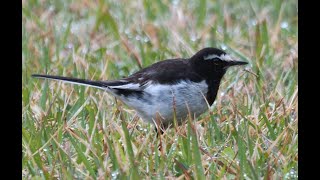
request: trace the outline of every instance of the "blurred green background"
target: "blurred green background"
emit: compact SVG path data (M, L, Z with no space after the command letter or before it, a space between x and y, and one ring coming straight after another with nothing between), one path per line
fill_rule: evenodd
M22 121L23 179L122 179L126 178L165 179L298 179L298 141L297 94L298 54L298 6L296 0L269 0L245 1L218 0L214 1L146 0L129 1L119 0L94 1L56 0L23 0L22 37L22 94L23 108ZM136 117L134 112L109 95L97 89L32 79L30 74L37 73L76 77L98 80L116 79L127 76L155 62L169 58L182 57L189 57L204 47L218 47L250 63L245 69L235 68L229 70L222 81L217 99L210 111L199 117L195 127L189 124L167 130L162 137L158 138L151 125L145 124Z

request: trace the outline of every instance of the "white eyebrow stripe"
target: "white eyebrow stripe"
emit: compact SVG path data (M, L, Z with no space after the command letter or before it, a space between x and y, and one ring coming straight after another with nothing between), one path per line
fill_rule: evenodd
M220 56L218 56L214 54L206 56L204 56L204 60L211 60L215 58L219 58L220 60Z
M204 59L205 60L214 60L214 58L218 58L223 61L233 61L233 59L230 55L226 54L222 54L221 56L218 56L214 54L210 54L212 55L205 56Z

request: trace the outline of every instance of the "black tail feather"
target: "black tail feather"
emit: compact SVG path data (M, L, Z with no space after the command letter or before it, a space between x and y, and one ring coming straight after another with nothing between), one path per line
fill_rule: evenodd
M46 79L57 80L72 83L76 84L83 85L91 86L99 88L105 88L107 87L107 83L100 81L94 81L82 79L75 78L69 77L57 76L49 75L33 74L32 77L38 78L42 78Z

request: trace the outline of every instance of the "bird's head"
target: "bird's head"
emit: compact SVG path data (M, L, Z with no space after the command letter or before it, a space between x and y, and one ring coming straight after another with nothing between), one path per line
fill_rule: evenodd
M237 60L233 57L222 50L215 48L204 48L191 57L190 60L193 65L199 73L206 75L219 74L223 75L229 67L237 65L244 65L249 64L246 62Z

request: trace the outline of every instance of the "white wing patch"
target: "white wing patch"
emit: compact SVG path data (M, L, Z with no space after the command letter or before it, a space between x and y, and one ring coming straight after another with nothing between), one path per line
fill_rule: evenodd
M107 86L112 89L112 88L119 89L123 89L136 90L140 90L146 87L152 83L152 81L148 81L148 82L142 85L138 83L130 83L122 85L112 86Z
M215 54L210 54L212 55L204 56L204 60L215 60L215 58L217 58L223 61L228 61L226 62L233 61L234 57L233 59L230 55L226 54L221 54L223 55L219 56Z
M114 86L108 86L109 88L124 89L130 89L135 90L140 89L140 84L136 83L138 84L131 83L127 83L129 84Z

